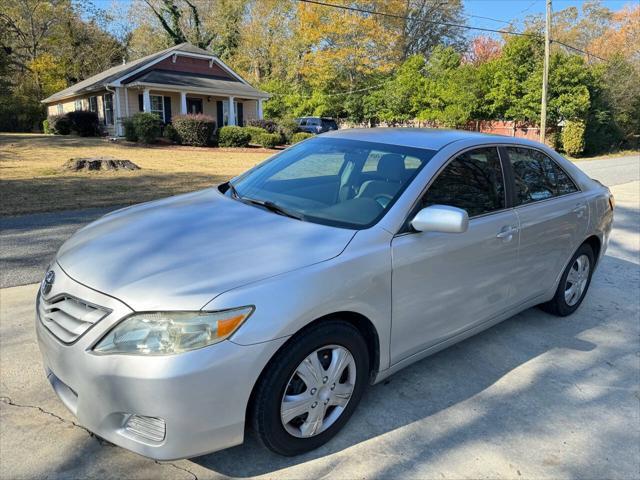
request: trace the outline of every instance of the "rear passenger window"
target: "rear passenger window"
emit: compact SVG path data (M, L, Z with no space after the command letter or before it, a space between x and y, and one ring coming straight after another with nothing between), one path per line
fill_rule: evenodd
M514 175L516 190L516 205L522 205L578 191L577 187L565 172L550 158L545 154L537 150L521 147L506 147L508 152Z
M454 206L466 210L470 217L481 215L505 208L505 192L503 176L498 153L495 147L481 148L463 153L450 162L440 174L429 188L423 199L423 208L435 204Z

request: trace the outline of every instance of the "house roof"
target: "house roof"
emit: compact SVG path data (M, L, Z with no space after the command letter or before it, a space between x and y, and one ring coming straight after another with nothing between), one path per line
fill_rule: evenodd
M267 95L247 84L237 81L214 76L194 73L179 72L164 70L152 70L142 75L134 80L130 85L143 84L149 84L168 85L180 87L190 87L196 89L214 90L217 92L240 96L244 95L253 96L267 97Z
M229 68L216 58L212 53L188 43L183 43L127 63L115 66L75 84L44 99L41 103L48 103L101 89L123 77L139 70L174 53L182 53L204 55L216 59L225 69ZM260 91L249 86L246 82L242 84L251 89L254 95ZM177 76L189 74L178 73Z

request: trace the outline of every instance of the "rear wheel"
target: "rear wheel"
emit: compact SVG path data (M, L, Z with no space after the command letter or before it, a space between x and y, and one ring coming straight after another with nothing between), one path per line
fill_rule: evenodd
M274 357L257 386L252 405L253 426L261 442L272 451L286 456L297 455L321 446L334 436L348 420L359 402L367 382L369 374L369 362L367 345L358 330L348 323L337 321L328 321L312 327L293 340Z
M583 244L574 255L562 275L554 298L550 301L541 305L544 310L559 316L566 316L571 314L579 307L583 300L590 284L595 263L594 254L592 248L587 244Z

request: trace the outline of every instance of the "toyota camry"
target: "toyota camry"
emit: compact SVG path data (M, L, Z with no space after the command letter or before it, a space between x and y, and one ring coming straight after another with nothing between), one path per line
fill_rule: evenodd
M348 422L368 385L375 384L408 365L536 305L559 317L574 313L585 297L594 271L605 252L613 220L614 200L609 190L547 146L522 139L455 131L416 129L354 129L327 133L301 142L226 183L200 191L133 206L109 214L79 230L61 248L46 273L37 297L36 329L47 377L59 398L85 428L115 444L155 459L175 459L196 456L242 443L246 432L252 430L267 448L284 455L297 455L326 443Z

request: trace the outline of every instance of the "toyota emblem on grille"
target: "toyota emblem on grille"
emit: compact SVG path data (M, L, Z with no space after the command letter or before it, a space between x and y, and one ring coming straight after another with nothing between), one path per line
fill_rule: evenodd
M50 292L54 282L55 278L55 273L53 270L49 270L46 274L42 282L41 287L41 295L45 295Z

